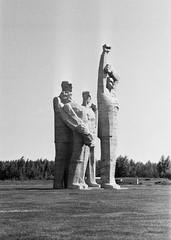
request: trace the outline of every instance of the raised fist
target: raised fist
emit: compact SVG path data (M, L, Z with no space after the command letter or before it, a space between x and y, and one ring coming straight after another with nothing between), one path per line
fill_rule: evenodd
M111 49L111 46L110 46L106 44L104 44L103 47L103 52L109 53Z

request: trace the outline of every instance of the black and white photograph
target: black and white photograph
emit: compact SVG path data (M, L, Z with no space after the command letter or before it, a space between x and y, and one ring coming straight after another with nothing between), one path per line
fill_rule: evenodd
M171 0L25 0L0 0L0 168L0 240L7 240L159 240L171 240Z

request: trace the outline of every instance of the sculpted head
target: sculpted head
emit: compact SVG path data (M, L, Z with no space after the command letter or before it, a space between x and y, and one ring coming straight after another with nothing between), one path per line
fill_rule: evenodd
M91 100L91 95L89 91L84 91L83 93L82 91L83 102L87 102L85 103L89 104Z
M72 83L68 81L62 81L61 85L62 89L62 91L65 91L72 92Z

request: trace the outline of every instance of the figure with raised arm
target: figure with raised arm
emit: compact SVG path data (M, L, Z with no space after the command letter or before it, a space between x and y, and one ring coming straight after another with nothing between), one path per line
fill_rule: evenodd
M53 188L58 189L70 187L76 183L76 188L82 189L88 187L82 183L82 179L80 163L84 160L84 150L82 146L91 145L92 139L88 126L88 120L84 108L75 103L72 99L72 84L67 81L63 81L61 85L62 87L62 91L59 96L53 99L54 112L55 126L55 147L56 153L55 160L54 175L54 179Z
M117 116L119 108L118 101L116 95L116 87L119 81L119 77L116 73L115 74L108 63L107 65L107 54L111 51L111 47L105 44L103 47L103 51L101 55L100 60L98 74L98 90L97 94L98 110L98 137L100 138L101 146L101 165L100 169L101 173L101 187L104 188L118 189L121 187L116 183L115 178L116 157L117 139Z
M85 159L84 164L84 177L86 172L87 178L87 183L89 187L99 187L99 183L98 185L95 180L96 174L96 166L95 153L94 148L95 150L95 141L97 137L97 109L95 104L91 103L91 95L89 91L85 91L83 92L82 93L83 101L82 106L84 106L88 119L88 123L89 129L93 137L93 141L90 147L87 146L87 151L89 151L89 155L87 159Z

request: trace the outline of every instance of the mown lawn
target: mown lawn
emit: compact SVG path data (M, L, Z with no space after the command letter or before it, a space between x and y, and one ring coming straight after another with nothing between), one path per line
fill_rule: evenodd
M31 181L21 182L0 182L0 240L16 240L20 239L25 240L48 240L52 239L63 240L93 240L98 239L105 240L109 240L113 239L118 240L137 240L141 239L148 240L169 240L171 232L171 186L163 185L129 185L127 190L56 190L52 189L52 181Z

